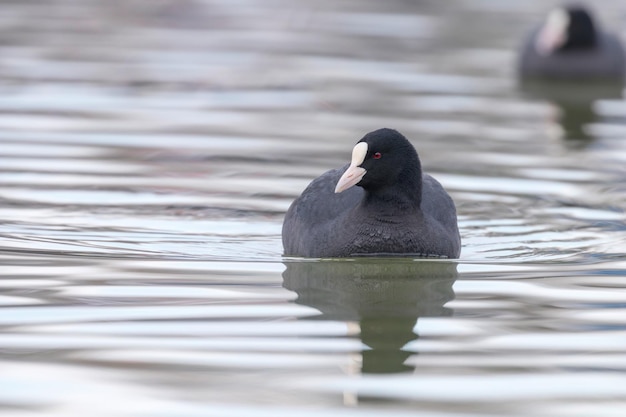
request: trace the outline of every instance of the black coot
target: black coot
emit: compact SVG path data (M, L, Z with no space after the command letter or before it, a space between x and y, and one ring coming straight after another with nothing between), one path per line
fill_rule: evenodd
M615 35L602 31L594 21L589 11L579 6L568 6L553 10L548 16L545 22L539 28L534 30L526 40L519 58L519 73L522 78L623 80L625 68L624 51L621 42Z
M418 155L411 143L399 132L385 128L368 133L354 146L351 164L327 172L315 179L291 205L285 216L282 233L285 256L320 257L344 257L370 255L393 255L458 258L461 246L455 206L451 198L436 180L422 171Z

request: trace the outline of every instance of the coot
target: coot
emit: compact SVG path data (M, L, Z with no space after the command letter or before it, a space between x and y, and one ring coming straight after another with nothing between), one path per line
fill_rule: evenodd
M580 6L566 6L552 11L542 25L531 33L524 43L519 59L519 70L521 78L623 80L625 68L624 50L620 41L615 35L602 31L592 17L589 11Z
M459 258L461 245L454 202L437 180L422 171L418 154L410 142L396 130L384 128L366 134L353 148L351 163L341 168L328 171L313 181L291 205L285 216L282 233L285 256L318 257L382 256L391 255L452 258Z

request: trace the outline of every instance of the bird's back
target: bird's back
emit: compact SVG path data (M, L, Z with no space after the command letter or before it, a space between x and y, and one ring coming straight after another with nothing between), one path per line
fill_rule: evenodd
M535 40L540 28L534 30L523 46L518 64L520 76L524 78L545 78L578 79L582 78L595 79L623 79L626 63L624 50L618 38L612 34L599 31L597 45L593 48L554 53L547 55L542 55L537 52L535 45Z
M328 171L310 183L298 198L293 201L287 212L283 223L282 236L284 251L284 255L303 256L317 256L311 249L317 247L327 246L328 235L330 235L332 226L362 199L364 192L360 187L355 187L338 194L334 192L337 182L349 165Z
M334 193L335 185L347 167L329 171L314 180L292 204L287 212L283 225L283 244L286 256L323 257L342 257L356 255L381 254L434 255L446 256L452 258L458 257L460 250L460 238L457 225L456 211L453 201L437 180L426 174L422 177L422 209L415 212L400 212L391 219L381 219L375 210L370 212L360 205L365 193L361 187L354 187L338 194Z

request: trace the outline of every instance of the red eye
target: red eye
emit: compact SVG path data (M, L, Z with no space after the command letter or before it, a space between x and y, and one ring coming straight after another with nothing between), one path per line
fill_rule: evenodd
M380 159L382 156L383 155L379 152L377 152L373 154L373 158L376 159Z

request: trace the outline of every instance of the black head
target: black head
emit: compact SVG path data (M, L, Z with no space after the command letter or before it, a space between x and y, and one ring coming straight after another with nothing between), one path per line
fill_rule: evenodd
M419 204L421 197L421 165L417 153L409 141L400 133L392 129L383 128L369 133L362 138L355 146L352 152L352 161L337 183L334 193L340 193L356 185L366 190L366 195L373 198L380 198L384 200L404 200Z
M584 8L577 6L570 6L568 7L555 9L550 13L541 29L536 36L535 41L536 51L542 55L549 55L557 53L564 53L582 51L595 47L598 35L592 18L589 12Z
M576 6L566 7L566 11L569 17L569 24L567 30L566 38L564 44L558 49L563 51L567 50L592 48L596 44L597 38L596 28L591 14L584 8Z
M390 185L415 180L421 181L421 164L414 147L402 134L392 129L384 128L366 134L358 143L367 143L367 152L363 161L359 166L367 171L358 185L367 190L373 190Z

